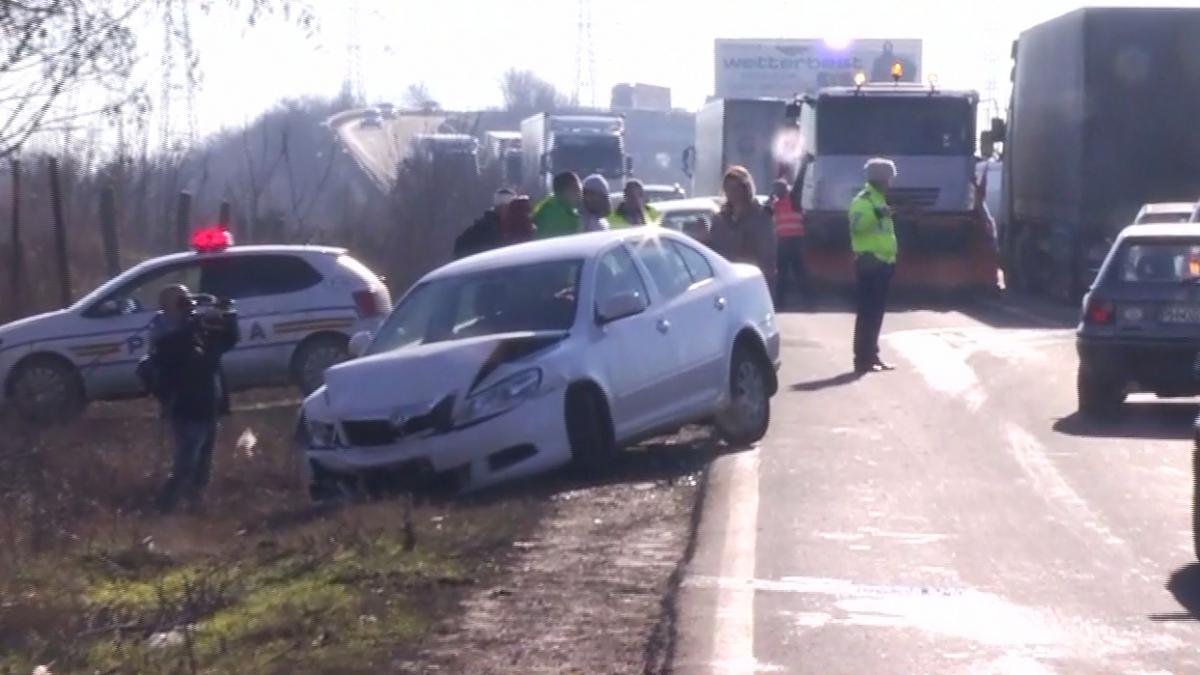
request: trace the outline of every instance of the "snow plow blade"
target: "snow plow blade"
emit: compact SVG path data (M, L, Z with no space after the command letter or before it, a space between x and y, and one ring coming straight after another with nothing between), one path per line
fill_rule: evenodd
M896 224L899 251L895 276L892 282L893 291L913 293L984 295L998 290L998 257L993 232L988 222L969 214L923 215L916 218L897 217ZM848 224L845 214L806 214L807 241L805 260L810 284L817 289L842 290L851 288L854 283L854 265L849 243Z

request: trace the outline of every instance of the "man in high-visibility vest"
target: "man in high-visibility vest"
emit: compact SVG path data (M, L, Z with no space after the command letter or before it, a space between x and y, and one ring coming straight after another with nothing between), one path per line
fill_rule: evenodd
M623 202L608 218L609 226L614 229L634 226L655 224L659 218L657 212L645 203L644 185L638 179L631 179L625 184Z
M802 215L795 209L791 199L791 186L783 179L778 179L773 186L773 195L770 203L778 242L778 251L776 304L780 307L784 305L785 295L790 287L802 295L806 292L806 274L804 256L804 229Z
M896 175L896 165L888 159L874 158L865 164L866 184L851 202L848 213L851 244L856 272L856 318L854 332L854 365L856 374L889 370L893 368L880 359L878 341L885 312L890 281L894 273L897 254L897 242L895 234L892 209L888 206L885 194Z

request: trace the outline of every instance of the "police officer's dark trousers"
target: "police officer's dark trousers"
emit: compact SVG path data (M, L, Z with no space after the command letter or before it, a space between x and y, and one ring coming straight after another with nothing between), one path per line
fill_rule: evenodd
M854 333L854 358L856 368L868 368L879 361L879 352L878 341L886 308L889 286L895 268L894 264L886 263L869 254L863 254L856 257L856 317Z

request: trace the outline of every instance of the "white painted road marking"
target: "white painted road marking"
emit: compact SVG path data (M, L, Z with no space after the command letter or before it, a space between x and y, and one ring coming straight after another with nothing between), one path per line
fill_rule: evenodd
M756 567L757 525L759 498L758 476L760 451L756 448L730 457L728 461L729 484L724 512L728 514L725 530L720 566L722 576L745 580L745 583L719 587L718 592L712 660L714 667L725 673L755 673L758 669L754 656L754 598L755 588L752 582Z

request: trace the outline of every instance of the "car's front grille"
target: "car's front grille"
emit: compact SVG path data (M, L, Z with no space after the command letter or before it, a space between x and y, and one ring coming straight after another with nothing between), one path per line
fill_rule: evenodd
M371 447L391 444L395 442L397 434L391 423L386 420L355 420L342 422L342 427L349 445L359 447Z
M887 203L894 208L908 208L915 207L928 208L936 205L940 192L940 188L890 188L887 193Z
M450 430L454 396L447 396L427 413L410 417L398 426L391 420L374 419L366 420L343 420L342 425L348 444L353 447L373 447L393 444L403 438L429 432L444 432Z

